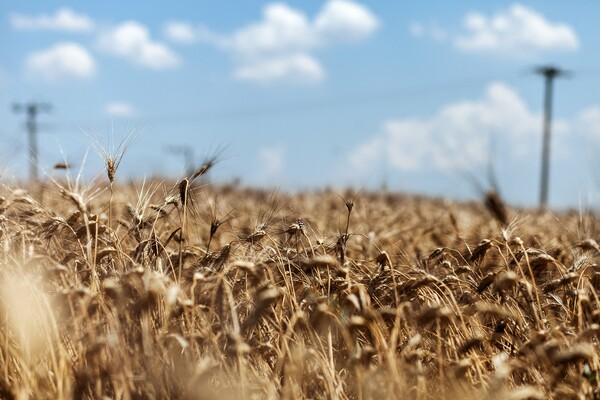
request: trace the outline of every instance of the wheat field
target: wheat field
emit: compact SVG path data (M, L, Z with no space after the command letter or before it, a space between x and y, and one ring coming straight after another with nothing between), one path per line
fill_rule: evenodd
M0 190L0 399L582 399L598 399L600 312L597 292L600 287L598 224L594 213L537 211L506 207L498 195L489 191L481 202L463 203L390 193L323 190L295 194L206 183L202 175L215 164L212 159L191 176L175 181L120 182L115 173L121 159L107 158L107 181L82 182L76 179L56 179L34 185L7 185Z

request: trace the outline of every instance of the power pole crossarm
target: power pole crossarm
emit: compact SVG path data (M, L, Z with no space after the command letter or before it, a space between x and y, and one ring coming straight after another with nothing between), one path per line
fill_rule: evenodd
M185 173L189 176L194 173L194 153L193 148L189 145L171 145L166 147L166 149L169 153L174 154L182 155L184 160Z
M544 113L543 123L542 156L541 172L540 195L540 208L546 208L548 201L550 166L551 134L552 109L553 91L553 80L557 77L570 75L570 73L555 66L543 66L535 69L535 73L544 76L545 80Z
M25 112L27 116L26 124L28 135L30 165L29 178L32 183L38 180L38 155L37 134L38 130L37 125L37 117L40 112L47 112L51 110L51 105L47 103L29 102L31 103L19 104L13 104L13 111L17 113Z

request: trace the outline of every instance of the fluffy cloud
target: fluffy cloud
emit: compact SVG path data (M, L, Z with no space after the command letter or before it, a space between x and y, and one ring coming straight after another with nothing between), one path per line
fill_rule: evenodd
M120 101L115 101L108 103L105 107L105 114L115 117L131 117L135 115L136 111L134 107L128 103Z
M49 48L29 55L26 60L26 67L27 75L34 79L39 79L48 82L53 82L84 79L92 77L95 73L96 68L94 59L84 47L76 43L68 42L56 44Z
M519 4L514 4L507 10L488 17L479 13L470 13L464 18L463 25L466 31L463 35L456 37L454 42L457 48L465 51L499 53L506 55L523 56L548 51L561 51L576 50L580 45L575 31L567 24L549 22L544 16L529 8Z
M276 54L292 50L303 51L307 50L315 45L316 38L306 17L303 13L282 3L268 4L263 11L263 20L259 22L240 29L228 37L223 38L224 46L239 55L246 57L259 57L263 55Z
M94 28L94 22L87 16L82 14L78 14L68 8L61 8L53 15L30 16L22 14L14 13L10 15L10 23L13 28L19 30L51 30L77 32L91 32Z
M514 90L502 83L494 83L489 85L483 98L475 101L462 101L442 107L436 114L426 119L412 118L387 121L383 127L383 133L372 138L354 149L348 156L349 164L359 171L367 172L384 164L397 170L412 171L432 169L439 170L454 170L468 168L474 165L485 163L489 153L489 138L501 140L508 148L511 157L525 156L533 148L537 149L539 145L540 117L531 111ZM564 124L558 123L557 131L564 130Z
M194 26L186 22L178 21L168 21L163 28L163 35L170 41L183 45L188 45L198 43L204 43L214 45L214 46L224 50L231 47L231 38L212 31L204 26Z
M289 82L293 81L301 83L306 82L316 82L320 81L324 78L325 74L320 64L315 59L308 55L300 53L301 54L287 56L276 58L260 59L255 62L242 65L237 68L235 72L235 77L239 79L263 83L268 83L278 81L284 81Z
M188 24L176 21L171 21L166 23L163 30L166 37L175 42L183 44L189 44L193 43L197 41L197 33L192 26Z
M363 5L347 0L330 0L322 8L312 21L302 12L283 3L271 3L264 7L262 20L243 27L227 35L217 34L204 27L196 27L184 22L172 21L165 26L164 34L171 40L183 44L198 42L210 44L232 55L235 62L234 76L239 79L263 83L287 81L316 82L324 77L324 70L313 54L316 49L345 42L357 42L370 36L380 26L377 17Z
M337 41L360 40L370 35L379 25L378 19L367 9L362 5L348 1L342 0L332 0L327 2L314 21L314 29L317 36L323 41L330 42Z
M127 21L101 34L98 40L98 45L100 49L109 54L126 59L135 64L152 69L159 70L173 68L179 65L180 61L178 56L171 51L166 45L152 40L149 32L147 28L139 23L134 21Z

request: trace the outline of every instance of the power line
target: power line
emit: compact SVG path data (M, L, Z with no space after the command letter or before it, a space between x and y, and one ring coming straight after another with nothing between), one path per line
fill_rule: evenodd
M473 76L438 82L434 82L377 90L340 94L296 101L292 101L235 108L194 110L172 114L156 114L146 117L128 118L129 123L138 121L155 124L172 124L226 120L231 120L237 118L249 118L289 113L317 111L339 107L345 107L362 104L383 102L401 98L408 98L412 99L461 91L470 88L475 88L491 80L506 79L519 79L524 77L532 71L528 68L526 71L522 70L518 73L506 73L501 76L496 74ZM85 120L65 120L44 124L47 129L89 127L104 124L106 119L94 119ZM578 76L594 77L600 73L600 67L582 66L576 69Z
M567 76L572 73L554 66L548 65L537 67L533 72L544 77L545 81L544 110L543 128L542 155L540 193L540 207L547 207L549 182L549 171L551 132L552 106L553 88L553 82L556 77Z
M478 87L483 83L488 82L493 79L499 79L498 75L484 75L440 82L433 82L425 84L408 85L403 87L387 88L380 90L339 94L303 100L225 109L197 110L173 114L154 114L147 118L135 118L138 120L155 124L164 124L188 122L200 122L220 120L231 120L235 118L245 118L311 111L320 111L326 109L389 101L394 99L403 98L415 99L429 96L455 92ZM68 126L77 127L103 124L102 120L91 120L87 121L57 121L51 125L63 127ZM504 78L521 78L523 74L512 74ZM135 119L129 119L130 123Z
M29 179L33 182L38 181L38 154L37 131L38 133L37 117L40 112L49 112L51 108L50 103L40 103L32 101L32 102L20 104L17 103L13 104L13 111L16 113L24 112L27 116L26 124L28 135L30 166Z

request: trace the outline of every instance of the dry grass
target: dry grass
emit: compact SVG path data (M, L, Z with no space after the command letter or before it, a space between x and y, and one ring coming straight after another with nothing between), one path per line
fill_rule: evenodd
M289 195L230 187L194 186L191 178L171 183L146 182L142 187L110 182L110 191L64 181L23 190L5 187L0 200L0 398L17 399L113 398L118 399L277 399L383 399L598 399L600 312L597 293L600 286L600 248L594 240L598 225L594 215L538 213L506 209L497 195L487 194L483 204L458 204L437 200L378 193L344 193L342 198L332 191Z

